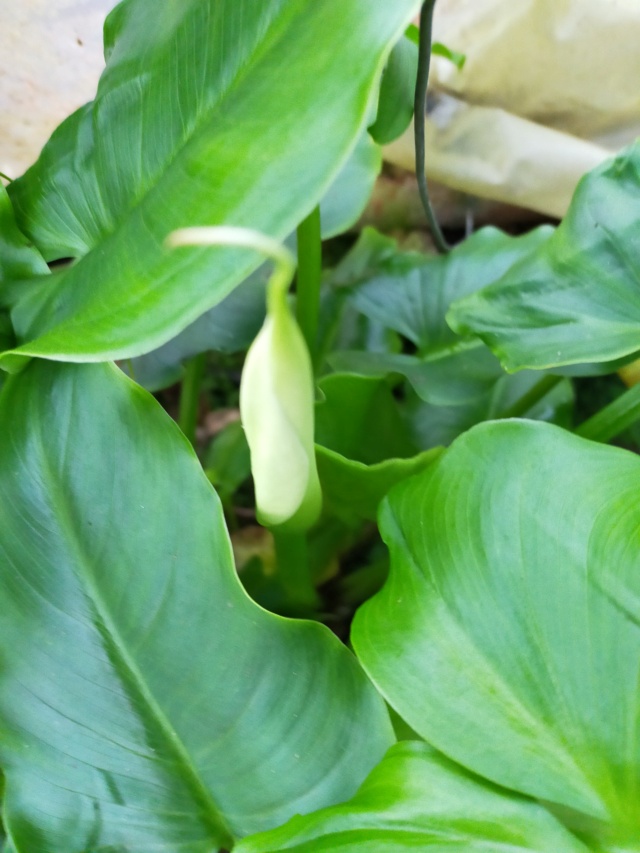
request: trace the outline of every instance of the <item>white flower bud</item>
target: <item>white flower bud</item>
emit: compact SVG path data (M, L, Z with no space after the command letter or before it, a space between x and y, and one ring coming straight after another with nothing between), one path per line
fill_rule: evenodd
M250 448L258 514L260 522L270 527L287 523L288 528L304 530L317 520L321 507L321 492L316 466L314 444L314 405L313 374L310 357L304 339L287 303L286 293L274 289L269 295L268 313L265 323L248 352L242 377L240 393L240 412Z
M240 387L240 413L250 449L258 518L266 527L286 525L286 530L303 531L315 523L320 513L322 498L315 457L314 440L314 388L312 364L304 338L288 304L287 293L295 268L295 259L285 247L263 235L246 229L226 227L182 229L170 235L167 242L172 246L197 245L236 245L259 251L276 261L274 273L268 285L266 321L247 354Z

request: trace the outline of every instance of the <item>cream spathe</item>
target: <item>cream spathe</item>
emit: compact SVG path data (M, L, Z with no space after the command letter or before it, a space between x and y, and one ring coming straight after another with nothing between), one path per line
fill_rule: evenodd
M304 531L314 524L321 511L322 497L316 464L314 444L314 389L312 364L304 338L288 304L288 290L295 268L295 258L284 246L259 233L247 229L227 227L181 229L169 236L168 243L172 246L197 245L217 245L245 247L262 253L275 261L274 272L268 284L266 321L247 353L240 389L240 413L250 450L258 520L267 527L286 527L287 531Z
M314 444L314 400L312 367L305 341L288 305L285 291L275 290L269 294L267 319L248 353L241 381L240 398L240 411L251 453L258 516L261 523L271 527L286 523L292 529L306 530L317 520L321 507L321 492L316 466Z

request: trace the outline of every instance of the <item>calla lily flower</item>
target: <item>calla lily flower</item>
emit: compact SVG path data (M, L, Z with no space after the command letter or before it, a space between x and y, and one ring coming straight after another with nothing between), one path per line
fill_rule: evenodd
M264 325L248 351L242 376L240 391L240 413L250 449L258 518L263 525L292 531L304 531L314 524L320 513L322 500L314 449L314 392L312 364L304 338L288 304L287 294L295 269L295 258L284 246L259 233L247 229L226 227L182 229L173 233L168 239L169 245L229 245L244 246L261 252L275 261L276 267L267 287L267 315Z
M240 411L251 453L259 520L268 527L288 523L289 528L306 529L316 521L321 507L321 494L315 460L314 441L314 400L312 367L306 344L287 302L285 292L269 293L267 317L265 323L248 352L242 377L240 392Z

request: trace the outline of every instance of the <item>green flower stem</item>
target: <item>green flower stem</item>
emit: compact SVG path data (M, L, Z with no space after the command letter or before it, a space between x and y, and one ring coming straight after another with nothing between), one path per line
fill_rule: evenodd
M552 375L544 375L532 388L504 412L498 416L498 419L516 418L524 416L531 408L541 400L563 380L563 377Z
M451 248L444 236L435 215L429 196L426 174L425 161L426 156L425 135L425 119L427 100L427 94L430 66L433 24L433 17L436 0L425 0L421 10L420 21L419 55L414 104L414 132L416 175L420 196L434 241L439 251L446 254Z
M293 611L297 614L316 612L319 608L320 600L311 578L307 537L305 533L289 532L276 528L271 528L271 532L274 538L277 576L286 592Z
M640 384L636 384L621 394L618 398L581 424L576 430L576 434L584 438L599 442L606 443L619 435L640 419Z
M311 356L312 364L316 362L318 347L318 326L322 261L321 229L320 210L317 206L311 213L297 228L298 256L297 293L296 311L297 319Z
M202 381L206 364L207 352L200 354L189 360L186 366L185 374L182 382L178 421L180 428L191 444L195 446L195 436L198 416L200 393Z
M312 377L305 343L287 305L287 293L295 271L296 259L287 248L269 237L248 229L227 226L213 227L204 226L181 229L169 235L166 242L169 247L192 246L234 246L256 251L273 260L275 265L267 286L268 318L247 356L241 386L240 407L251 452L254 482L268 485L273 474L268 469L273 460L272 444L267 450L265 471L265 428L282 407L298 403L303 409L294 413L299 431L296 441L310 441L313 455L312 435L313 411ZM298 615L317 611L320 601L312 581L304 523L312 525L321 500L315 460L312 455L308 461L312 474L301 506L285 524L272 522L271 531L274 537L278 576L287 593L292 610ZM320 219L317 209L300 227L298 234L300 262L305 268L298 279L306 334L316 340L318 323L320 268ZM260 381L261 362L255 360L256 346L261 346L269 359L279 361L278 348L284 342L288 350L287 359L293 352L291 383L279 390L285 397L272 409L277 401L266 400L273 411L257 411L251 408L265 386L256 387L255 382ZM198 373L194 364L192 378L190 363L184 385L184 423L181 409L180 425L187 433L189 404L197 410ZM261 509L258 501L258 518L263 521L275 512L273 505ZM243 391L248 394L247 387L252 389L243 407ZM287 441L289 437L276 435L274 441ZM269 382L283 378L277 372ZM282 373L282 358L277 369Z

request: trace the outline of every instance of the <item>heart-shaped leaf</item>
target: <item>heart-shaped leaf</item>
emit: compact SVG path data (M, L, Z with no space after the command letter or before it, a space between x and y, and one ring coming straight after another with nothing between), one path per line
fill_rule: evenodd
M58 365L40 361L7 382L0 398L0 422L3 438L0 454L0 581L4 601L0 613L0 761L7 777L3 817L10 838L21 853L85 853L90 850L210 852L245 834L278 825L296 812L306 812L350 797L393 738L384 706L349 652L322 625L284 620L264 612L246 597L235 574L231 550L218 501L188 443L158 404L112 365Z
M244 250L193 248L172 252L163 247L167 234L180 226L226 224L251 227L283 240L324 195L365 129L385 57L419 6L419 0L264 0L185 0L157 12L157 0L124 0L109 16L105 29L106 66L94 101L68 119L53 136L35 166L9 190L19 214L19 224L48 258L81 257L39 298L14 303L14 325L23 345L3 358L4 367L15 370L31 355L60 360L95 361L136 356L165 342L227 295L262 259Z
M638 673L640 669L640 576L637 570L637 544L640 521L640 460L628 452L587 442L548 424L509 421L478 426L462 437L425 473L397 487L382 506L382 533L391 550L392 573L381 593L361 608L354 623L353 642L362 662L387 699L416 732L464 766L502 785L583 813L601 826L590 827L599 844L612 836L621 843L604 849L627 849L624 844L639 838L638 795L640 788L640 716L638 710Z

